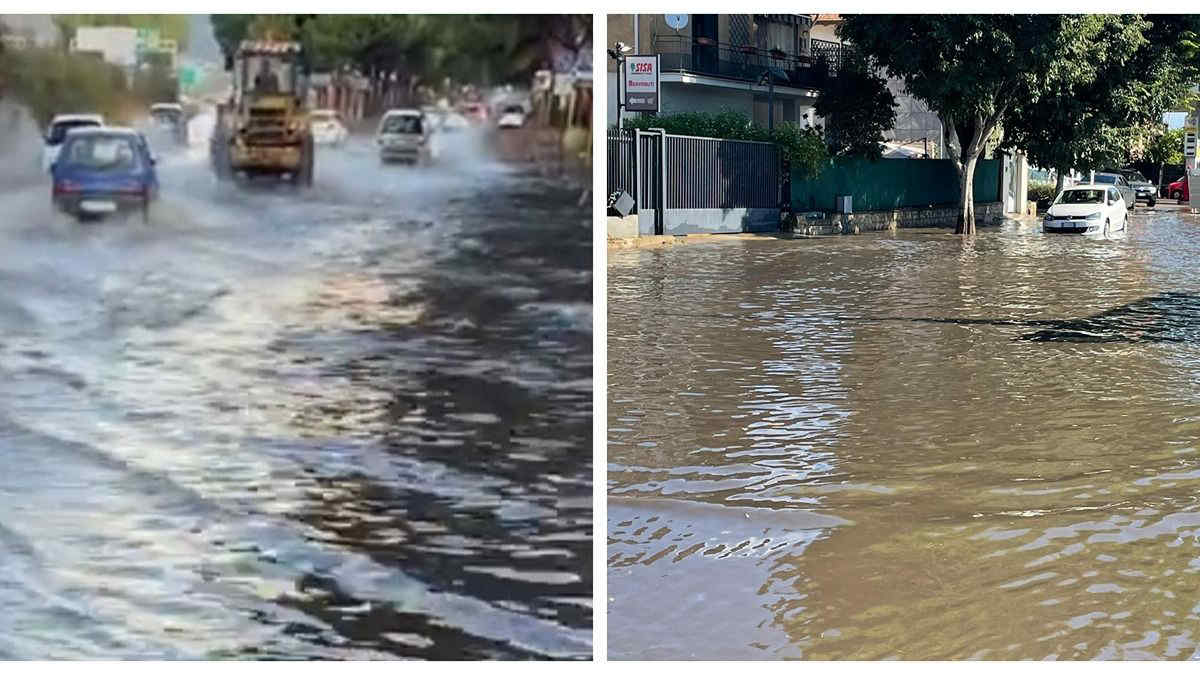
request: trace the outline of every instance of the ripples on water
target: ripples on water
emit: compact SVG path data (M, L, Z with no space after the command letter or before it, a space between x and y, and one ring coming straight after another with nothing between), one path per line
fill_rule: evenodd
M653 251L611 252L608 270L609 651L613 658L1006 659L1200 658L1200 454L1200 294L1194 263L1200 247L1196 218L1142 211L1125 238L1110 241L1046 235L1014 223L965 241L939 230L792 241L736 240Z
M45 215L42 190L4 194L9 210L26 215L7 227L0 273L0 448L7 467L0 479L0 658L591 658L591 214L575 205L578 193L490 162L420 174L402 169L380 174L370 150L351 150L318 168L318 191L297 199L274 189L235 191L212 185L202 159L176 157L164 165L164 202L154 229L112 222L84 228Z

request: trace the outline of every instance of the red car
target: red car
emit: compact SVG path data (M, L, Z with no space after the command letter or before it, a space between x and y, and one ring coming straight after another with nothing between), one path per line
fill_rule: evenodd
M1168 185L1167 193L1171 198L1182 201L1190 201L1187 175Z

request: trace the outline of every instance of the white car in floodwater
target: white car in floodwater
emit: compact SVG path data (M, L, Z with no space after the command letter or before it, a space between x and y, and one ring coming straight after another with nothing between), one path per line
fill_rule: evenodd
M412 165L432 163L438 157L437 138L434 126L422 111L414 109L394 109L386 112L379 125L376 140L381 159L384 163L397 161Z
M517 105L510 105L503 108L497 124L498 128L505 129L520 128L524 126L526 119L526 113L524 107Z
M51 122L44 138L44 147L42 155L42 172L48 173L57 158L68 131L75 128L104 126L104 119L102 115L96 114L62 114L54 117Z
M338 146L345 142L348 136L348 131L335 110L329 109L319 109L312 112L310 116L313 135L315 143L322 145Z
M1128 210L1124 199L1117 187L1109 184L1080 184L1063 189L1048 209L1043 221L1043 231L1050 233L1085 233L1108 234L1112 232L1125 230L1128 222Z

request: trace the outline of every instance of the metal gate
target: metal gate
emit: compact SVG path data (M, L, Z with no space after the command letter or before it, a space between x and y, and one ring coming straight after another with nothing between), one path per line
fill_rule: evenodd
M749 232L778 230L780 220L782 159L777 147L771 143L729 140L668 134L661 130L638 131L635 135L636 198L638 205L639 233L644 234L681 234Z

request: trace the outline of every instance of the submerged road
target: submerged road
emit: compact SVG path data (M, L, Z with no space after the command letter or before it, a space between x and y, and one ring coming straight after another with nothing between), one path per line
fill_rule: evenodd
M1107 238L1043 234L1038 226L1011 222L966 240L943 230L917 230L804 240L738 239L655 250L610 251L608 271L608 644L615 659L1200 659L1200 295L1200 219L1177 210L1138 208L1127 233Z
M212 179L203 140L187 149L161 151L162 198L148 226L137 219L81 224L50 212L48 180L10 169L0 178L0 459L0 658L545 658L586 659L591 657L591 372L591 213L564 182L495 157L482 131L448 139L445 161L432 169L380 166L368 138L318 152L316 187L304 192L274 185L239 189Z

